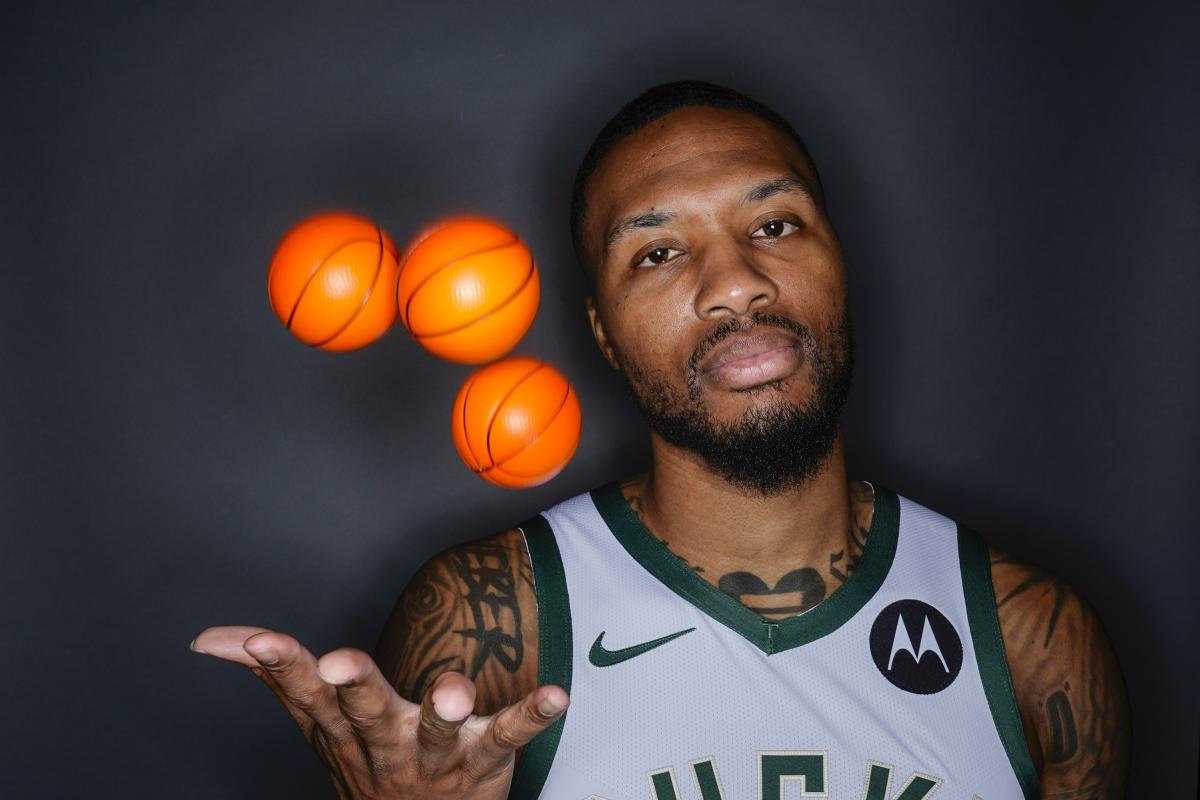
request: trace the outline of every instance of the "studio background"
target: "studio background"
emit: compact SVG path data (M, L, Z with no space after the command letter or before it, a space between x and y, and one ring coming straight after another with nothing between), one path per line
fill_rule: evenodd
M255 624L291 632L319 654L346 644L371 649L396 596L419 564L443 547L496 532L564 498L644 465L647 432L593 343L582 306L586 285L569 249L567 205L573 171L592 136L620 104L653 83L693 76L730 85L773 105L803 133L821 169L849 265L860 358L846 424L853 475L879 482L981 530L993 543L1053 569L1082 588L1105 620L1129 683L1134 719L1133 798L1195 798L1197 769L1196 521L1200 174L1196 4L852 2L699 2L33 4L9 12L3 33L2 276L0 299L0 644L4 675L0 795L8 797L332 798L331 784L275 698L246 670L188 652L188 641L208 624ZM503 491L476 478L457 460L448 431L452 397L471 369L433 358L397 327L379 343L347 355L309 350L285 332L266 303L266 270L277 239L298 219L323 209L347 209L378 220L399 243L443 215L471 210L505 220L529 241L542 269L542 309L516 352L548 360L576 384L585 420L579 452L558 479L530 491Z

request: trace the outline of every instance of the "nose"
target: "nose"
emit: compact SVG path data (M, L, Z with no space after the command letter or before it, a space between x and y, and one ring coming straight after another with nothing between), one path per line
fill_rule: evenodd
M699 319L710 320L731 316L740 316L773 305L778 298L778 286L753 260L750 255L733 246L705 252L701 273L701 280L695 301L695 310Z

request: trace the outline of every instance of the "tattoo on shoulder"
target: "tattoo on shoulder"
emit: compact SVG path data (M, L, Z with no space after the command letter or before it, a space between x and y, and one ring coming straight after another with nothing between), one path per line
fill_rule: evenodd
M1000 619L1010 666L1022 711L1032 724L1042 757L1042 789L1047 795L1115 799L1123 797L1130 745L1129 713L1122 676L1103 626L1092 608L1070 584L1056 576L996 552L991 561Z
M379 661L400 695L418 703L430 684L444 671L457 671L474 680L485 674L490 679L478 684L477 713L504 698L481 696L494 686L508 685L503 676L516 674L527 661L519 594L532 592L531 568L515 546L485 540L452 548L431 559L412 579L396 605L380 645Z
M470 666L470 674L477 675L487 660L492 659L509 672L514 672L520 665L523 654L523 645L520 635L520 609L516 600L515 586L516 580L507 549L503 547L481 545L450 555L470 618L464 627L454 629L454 633L478 643Z

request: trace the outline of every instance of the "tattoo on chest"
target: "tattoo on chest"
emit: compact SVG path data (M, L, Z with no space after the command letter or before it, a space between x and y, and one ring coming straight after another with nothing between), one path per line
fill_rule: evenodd
M806 611L824 599L826 592L825 581L817 570L810 567L805 567L790 571L778 580L773 587L768 587L763 579L749 572L741 571L728 573L720 578L718 588L759 614L794 614Z
M804 566L790 570L771 585L762 577L752 572L741 570L726 573L715 581L717 587L750 609L764 616L782 618L807 611L825 599L829 590L825 577L816 567ZM830 554L828 571L830 576L840 582L844 582L857 566L865 547L868 530L852 522L848 531L849 547ZM641 498L637 491L638 479L627 479L620 484L634 513L650 533L696 573L706 573L703 567L692 563L671 548L669 543L652 530L644 514ZM872 502L873 494L869 490L863 498L860 491L855 497L856 502Z

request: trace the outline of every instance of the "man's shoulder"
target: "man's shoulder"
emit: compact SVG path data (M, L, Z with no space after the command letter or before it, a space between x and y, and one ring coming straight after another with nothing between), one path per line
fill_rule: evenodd
M453 565L482 558L510 559L514 556L525 556L526 548L524 536L520 528L515 525L498 532L444 548L425 562L421 569L437 566Z
M475 713L488 713L516 700L537 687L539 622L533 570L526 533L536 518L584 501L591 493L616 482L609 480L593 488L564 497L540 513L500 531L446 547L424 561L397 600L376 647L376 661L402 696L418 700L441 672L454 670L476 681L480 692Z
M478 689L475 714L489 714L509 704L537 686L537 613L531 570L523 533L515 526L490 535L444 548L421 565L397 600L383 630L375 654L381 669L401 695L417 703L441 672L457 671L474 681Z
M1106 631L1093 606L1073 584L1053 572L1016 557L996 547L988 547L997 610L1010 674L1027 741L1045 792L1063 792L1065 797L1088 796L1065 793L1100 788L1116 789L1124 783L1129 750L1129 716L1123 678Z
M1051 570L1018 557L998 547L986 544L997 611L1009 653L1009 660L1027 658L1038 651L1063 652L1089 646L1090 642L1082 641L1074 633L1073 626L1077 623L1098 627L1102 624L1093 606L1074 584Z
M1070 583L1050 570L1027 561L989 543L987 548L998 609L1031 611L1040 608L1047 607L1051 609L1069 597L1086 603Z

